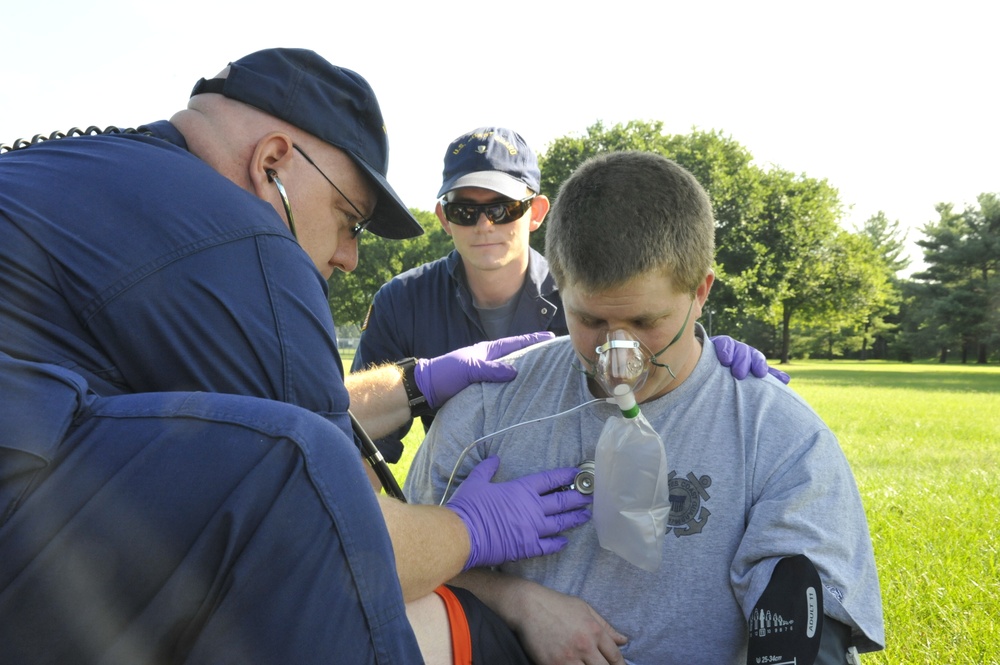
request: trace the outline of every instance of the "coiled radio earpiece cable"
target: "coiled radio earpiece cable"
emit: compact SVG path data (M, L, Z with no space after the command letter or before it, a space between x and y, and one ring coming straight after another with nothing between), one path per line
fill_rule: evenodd
M0 154L30 147L39 143L50 140L70 137L104 135L109 134L135 134L152 135L152 132L140 132L133 128L107 127L103 130L96 126L90 126L85 129L81 129L77 127L72 127L65 133L58 131L53 132L48 135L36 134L30 139L19 138L11 145L0 143Z

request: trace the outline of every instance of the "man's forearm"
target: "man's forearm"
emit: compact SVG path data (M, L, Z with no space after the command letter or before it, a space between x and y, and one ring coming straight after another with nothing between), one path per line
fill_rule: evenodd
M517 589L534 583L521 578L486 569L474 569L462 573L448 583L468 589L473 593L503 619L511 627L516 626L518 615Z
M436 506L407 504L387 496L380 496L379 501L395 554L396 566L405 600L410 601L430 593L441 584L456 576L465 566L470 554L470 543L468 531L462 520L452 510Z
M371 438L376 439L387 435L399 428L409 421L411 417L407 396L402 384L402 372L396 364L387 364L370 369L351 372L344 380L351 397L351 411Z
M625 665L620 649L628 640L612 627L584 601L547 588L532 581L486 570L472 570L460 575L451 583L468 589L499 615L516 634L533 661L541 665L569 662L604 662L616 665Z

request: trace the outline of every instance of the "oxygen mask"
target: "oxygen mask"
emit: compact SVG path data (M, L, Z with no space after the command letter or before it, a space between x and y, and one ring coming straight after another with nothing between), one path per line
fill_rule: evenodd
M587 374L601 386L608 396L616 395L615 388L620 385L628 385L633 393L637 393L643 386L653 366L665 369L672 379L676 379L676 375L670 364L660 361L659 357L680 340L687 327L694 302L693 297L684 320L674 336L666 346L654 353L627 330L623 329L610 330L606 334L606 341L595 349L597 356L596 361L584 359L591 370Z
M607 332L605 343L596 348L597 359L592 365L593 377L609 396L615 394L615 388L620 385L627 385L633 393L638 392L644 384L649 374L653 358L653 354L627 330L618 329Z

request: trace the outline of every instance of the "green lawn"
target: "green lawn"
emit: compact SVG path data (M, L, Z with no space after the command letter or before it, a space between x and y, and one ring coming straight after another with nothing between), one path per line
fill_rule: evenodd
M888 650L865 658L866 663L1000 664L1000 526L1000 367L814 361L795 363L788 367L793 387L812 404L837 435L853 467L866 508L881 580Z
M799 361L783 367L792 377L791 386L810 402L838 436L855 473L865 505L880 574L888 644L886 651L864 657L864 663L978 665L1000 663L1000 481L1000 367L839 361ZM407 437L404 457L393 469L401 483L422 435L417 426Z

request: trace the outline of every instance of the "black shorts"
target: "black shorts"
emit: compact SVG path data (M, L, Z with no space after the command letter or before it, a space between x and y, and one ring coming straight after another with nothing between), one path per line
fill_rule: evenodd
M438 593L448 606L447 591L451 592L460 605L468 625L468 632L473 665L509 664L514 665L534 665L514 633L499 616L468 590L446 584L444 593L439 589ZM455 619L449 607L449 617L451 621L453 634L460 633L461 629L456 630ZM456 654L462 651L461 647L456 647Z

